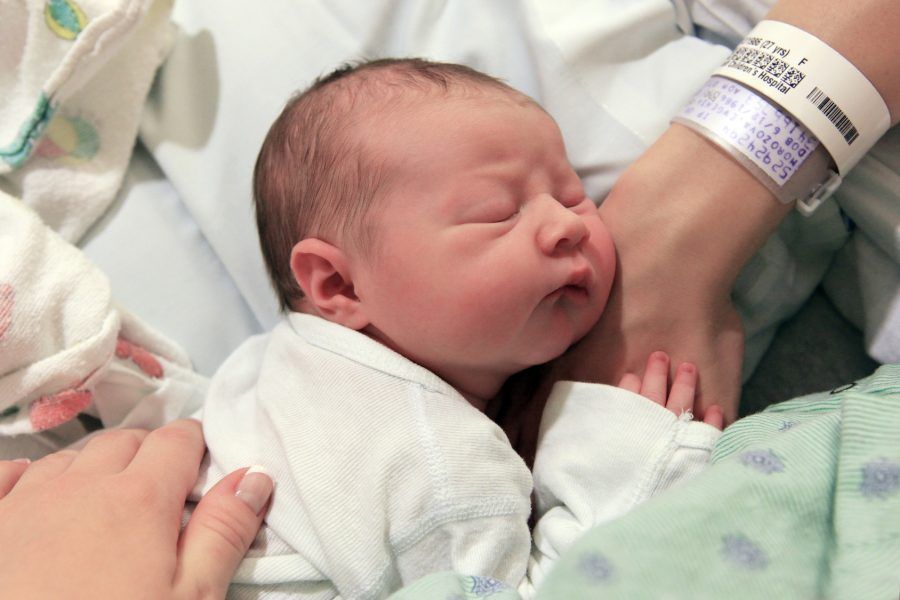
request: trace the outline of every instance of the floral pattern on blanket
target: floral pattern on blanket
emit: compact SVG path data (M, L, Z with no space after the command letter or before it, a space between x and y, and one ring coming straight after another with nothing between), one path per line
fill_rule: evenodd
M38 97L35 107L32 113L22 124L15 138L5 146L0 147L0 156L6 164L13 168L17 168L23 165L30 156L34 147L55 112L47 96L42 91Z

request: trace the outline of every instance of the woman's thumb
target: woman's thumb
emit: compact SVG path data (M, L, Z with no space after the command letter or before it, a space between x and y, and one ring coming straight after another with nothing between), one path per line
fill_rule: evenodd
M234 472L224 478L205 494L195 509L179 541L178 566L175 584L181 597L200 598L224 598L230 581L242 558L249 548L260 526L273 490L273 480L263 467L252 467Z

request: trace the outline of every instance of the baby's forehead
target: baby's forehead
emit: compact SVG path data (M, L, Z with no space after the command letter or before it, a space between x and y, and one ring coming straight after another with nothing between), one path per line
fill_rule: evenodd
M445 87L426 82L411 81L395 74L378 72L370 73L355 73L335 87L338 98L331 104L332 116L342 122L340 135L348 142L347 149L356 148L361 165L378 171L381 184L389 184L396 176L410 177L409 164L421 166L443 151L451 161L461 160L459 153L461 132L465 130L469 135L463 138L466 150L464 157L488 160L501 153L517 154L520 148L528 146L525 138L537 136L550 141L544 146L556 159L562 156L565 163L565 150L553 119L532 99L504 84L475 81L454 82ZM424 145L431 145L428 152L416 153ZM520 141L522 146L509 142L510 138Z
M432 79L399 66L357 71L343 79L333 83L327 101L336 111L345 113L352 119L380 116L386 113L403 112L434 107L449 100L467 100L487 102L495 101L538 106L531 98L506 84L485 75L483 80L459 75L445 75L439 80Z
M351 125L359 142L376 149L395 148L412 134L421 139L429 139L440 145L446 145L474 128L479 134L471 137L488 146L492 141L501 142L500 138L527 136L538 134L544 136L558 134L558 129L552 117L530 98L512 90L507 92L488 89L477 93L424 94L411 93L390 101L375 101L359 108L347 123Z

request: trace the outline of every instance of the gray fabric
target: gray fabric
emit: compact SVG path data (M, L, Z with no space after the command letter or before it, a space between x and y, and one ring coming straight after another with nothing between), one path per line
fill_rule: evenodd
M839 313L819 287L799 312L780 326L774 340L754 373L744 386L739 413L741 417L760 411L770 404L806 394L833 388L856 380L871 374L879 364L865 353L862 333Z

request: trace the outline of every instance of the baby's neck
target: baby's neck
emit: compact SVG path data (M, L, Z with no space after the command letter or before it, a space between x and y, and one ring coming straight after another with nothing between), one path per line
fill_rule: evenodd
M361 331L369 337L427 369L455 388L468 402L479 410L484 412L488 402L496 396L505 382L515 371L511 368L506 370L487 368L474 368L464 365L434 364L412 355L401 348L376 328L370 326Z
M471 405L483 413L486 412L489 400L479 399L481 398L476 398L465 393L461 392L463 396L469 403Z
M481 412L485 412L489 404L499 393L505 382L515 373L504 373L484 371L474 372L470 369L465 369L465 373L457 373L451 368L442 368L419 363L449 384L470 404Z

